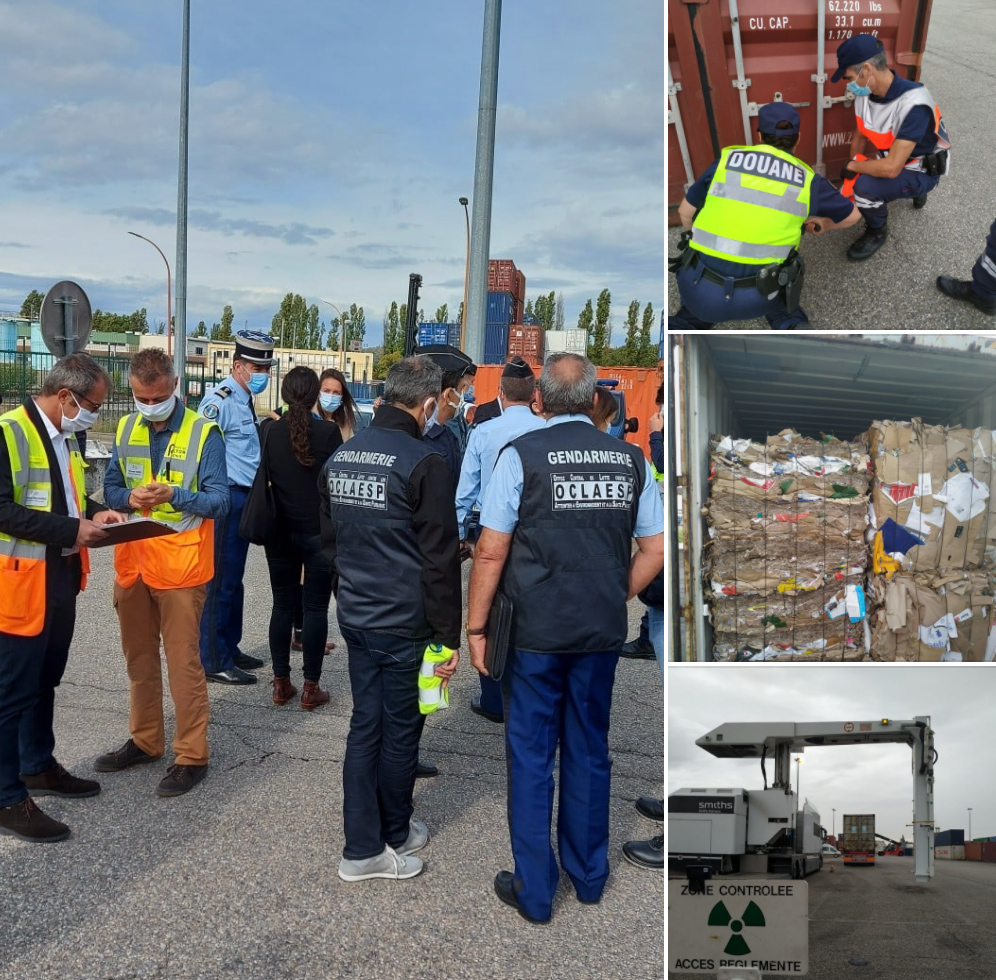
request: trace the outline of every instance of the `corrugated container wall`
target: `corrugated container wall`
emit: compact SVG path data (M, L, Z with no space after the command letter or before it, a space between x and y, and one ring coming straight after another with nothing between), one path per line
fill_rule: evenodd
M996 842L988 842L980 844L982 861L987 862L996 862Z
M546 331L545 340L546 355L557 352L564 352L585 355L587 351L587 334L585 330L572 329L563 331Z
M935 836L935 845L949 846L956 845L962 845L965 843L964 834L964 830L956 829L950 829L938 832Z
M420 347L434 345L446 345L449 341L448 324L435 322L423 322L418 325L418 343Z
M676 210L688 184L703 173L725 146L757 143L757 107L779 100L797 105L801 118L801 138L797 152L800 158L833 181L850 155L850 141L855 127L852 97L846 97L846 83L828 81L836 69L836 50L842 41L858 33L870 33L882 39L889 65L902 78L918 81L933 0L739 0L736 19L731 17L729 0L669 0L668 43L670 108L668 134L669 223L678 223Z
M488 292L504 292L515 296L517 284L517 271L514 261L503 259L490 259L488 266Z
M462 326L460 323L447 324L447 338L446 343L451 346L461 348Z
M514 303L511 294L506 292L488 292L487 303L484 354L484 364L500 364L505 362L508 345L509 333Z
M969 842L964 845L965 860L980 861L982 860L982 843Z
M529 325L513 324L509 329L509 336L507 354L509 359L517 355L534 367L542 366L544 358L544 332L542 327Z

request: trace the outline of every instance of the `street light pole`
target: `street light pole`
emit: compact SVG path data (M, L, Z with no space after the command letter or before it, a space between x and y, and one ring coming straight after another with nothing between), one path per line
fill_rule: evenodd
M461 196L458 201L463 207L465 213L466 229L466 248L464 292L462 312L461 333L461 351L466 349L466 332L470 269L470 220L468 207L469 201L467 197Z
M797 783L796 788L797 806L799 802L799 792L800 772L802 760L801 756L794 759L797 765Z
M177 318L176 327L179 340L174 351L174 362L181 400L186 404L186 312L187 266L188 172L189 92L189 42L190 0L184 0L181 59L181 85L180 108L176 264Z
M836 811L834 807L832 810L832 836L836 837L835 832L835 813Z
M167 354L172 357L172 294L171 271L169 263L165 255L157 244L143 235L129 231L128 234L145 241L154 247L162 258L166 266L167 272Z
M345 377L345 320L342 313L336 305L326 300L320 300L324 303L332 308L336 313L339 319L341 335L340 340L340 348L341 352L340 363L340 371Z

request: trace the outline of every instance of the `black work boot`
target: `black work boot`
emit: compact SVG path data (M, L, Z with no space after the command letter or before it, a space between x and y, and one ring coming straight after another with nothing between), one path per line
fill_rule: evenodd
M925 207L927 202L927 193L920 195L913 198L913 209L921 209Z
M936 281L938 289L946 295L957 300L969 302L984 314L991 316L996 315L996 300L983 298L974 290L972 281L960 280L945 276L939 276Z
M62 841L70 836L70 827L46 815L29 796L19 803L0 809L0 834L12 836L27 842L37 843Z
M887 225L877 229L866 228L866 232L847 249L847 258L852 261L863 261L871 257L884 243L889 235Z

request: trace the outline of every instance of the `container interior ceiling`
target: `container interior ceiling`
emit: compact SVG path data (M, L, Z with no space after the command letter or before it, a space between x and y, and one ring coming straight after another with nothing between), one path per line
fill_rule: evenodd
M829 434L848 440L867 430L874 419L908 420L917 416L928 424L995 427L996 423L996 358L989 352L948 350L866 340L740 334L701 336L737 422L737 431L722 434L759 441L788 427L808 436Z

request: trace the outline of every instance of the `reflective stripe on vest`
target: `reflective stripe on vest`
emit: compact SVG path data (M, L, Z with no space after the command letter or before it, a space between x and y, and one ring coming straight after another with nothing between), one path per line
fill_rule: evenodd
M46 607L46 544L13 537L0 531L0 632L22 636L38 636L44 627ZM54 489L45 442L25 408L21 406L0 418L11 467L14 502L30 510L51 513ZM70 450L71 485L65 492L75 494L78 514L85 515L85 465L78 450ZM81 548L80 555L83 573L81 587L85 589L85 576L89 569L88 554Z
M811 168L785 151L764 145L755 147L737 146L723 149L703 207L695 217L690 245L698 251L731 261L752 264L766 264L785 260L801 240L802 224L809 212L811 184L815 175Z
M887 153L896 139L896 135L912 109L918 106L925 106L932 111L934 118L934 132L938 139L936 150L950 150L950 144L940 110L925 87L920 86L903 92L898 98L886 103L874 102L868 97L860 97L855 102L855 117L858 131L870 141L880 151ZM908 159L903 169L923 170L923 160L919 157Z
M184 408L184 416L179 430L171 434L156 481L170 484L192 492L197 491L197 474L203 445L214 422ZM149 424L139 424L140 417L136 412L121 419L116 436L120 467L128 490L151 483L153 481ZM203 519L199 516L179 511L166 502L151 509L150 516L174 527L179 531L190 530L200 525Z

